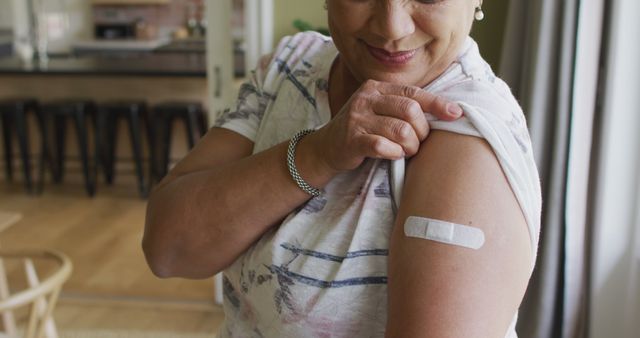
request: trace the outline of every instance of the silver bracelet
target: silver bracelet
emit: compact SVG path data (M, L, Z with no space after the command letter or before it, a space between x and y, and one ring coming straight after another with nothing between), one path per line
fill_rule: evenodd
M323 193L320 189L313 187L306 182L300 175L295 164L295 152L298 142L305 136L315 131L316 130L310 129L306 129L297 133L290 141L288 146L287 155L287 164L289 172L291 176L296 183L303 191L312 196L317 197Z

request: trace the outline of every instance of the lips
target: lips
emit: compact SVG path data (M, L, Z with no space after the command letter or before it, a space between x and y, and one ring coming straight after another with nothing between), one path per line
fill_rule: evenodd
M393 66L400 66L409 63L416 53L417 49L406 51L394 52L390 52L384 49L373 47L367 44L367 48L372 56L380 62L386 65Z

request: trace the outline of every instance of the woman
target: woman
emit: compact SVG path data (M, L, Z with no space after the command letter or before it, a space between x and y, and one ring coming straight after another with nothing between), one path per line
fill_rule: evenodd
M162 277L206 278L224 269L225 316L221 337L514 337L516 315L535 261L540 211L539 185L522 112L505 84L495 77L468 36L474 17L481 19L481 0L328 0L327 7L332 40L313 33L301 33L281 41L274 54L263 59L250 81L242 87L236 110L225 112L195 149L162 181L150 197L143 246L152 271ZM425 227L444 224L449 236Z

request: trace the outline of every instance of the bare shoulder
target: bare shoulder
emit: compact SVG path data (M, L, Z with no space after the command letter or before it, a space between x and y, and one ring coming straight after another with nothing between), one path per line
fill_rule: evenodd
M389 272L389 306L388 337L427 337L461 337L503 337L521 301L530 276L531 254L528 230L524 216L494 153L486 141L481 138L434 130L408 165L405 181L405 186L390 245ZM404 236L404 222L409 215L446 221L480 229L484 234L486 243L478 250Z
M411 159L407 168L406 183L408 188L402 199L402 204L410 207L415 202L426 199L435 199L429 206L422 206L424 212L435 213L433 216L449 218L453 221L466 223L473 218L480 222L478 211L486 210L487 204L499 205L500 214L504 217L506 211L512 211L511 217L524 221L524 217L521 212L511 188L494 152L486 140L478 137L462 135L451 132L435 130L431 132L428 138L421 146L418 154ZM442 208L439 201L448 201L450 207L456 204L460 208ZM483 217L493 217L492 213L484 213Z

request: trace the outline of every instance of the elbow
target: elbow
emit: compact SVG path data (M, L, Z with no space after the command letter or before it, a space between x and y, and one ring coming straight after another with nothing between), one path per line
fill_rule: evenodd
M154 275L159 278L166 279L164 278L178 277L178 275L175 268L173 267L171 255L156 248L156 246L150 241L146 235L142 242L142 247L143 251L147 264Z
M147 258L147 263L153 275L159 278L164 279L175 277L179 277L175 272L170 266L161 262Z
M167 260L157 255L147 246L143 242L142 247L142 251L144 252L144 256L150 269L154 276L161 278L166 278L175 277L175 273L172 269L170 264L167 264Z
M226 267L223 264L215 259L215 255L207 255L205 249L206 245L184 237L185 233L183 230L176 233L175 229L182 228L177 225L170 226L161 222L153 222L153 218L148 215L142 242L142 248L147 264L154 275L163 279L176 277L192 279L202 279L209 278Z
M178 246L171 233L171 227L168 227L166 223L159 221L165 218L161 215L157 215L152 198L150 198L147 208L143 238L141 244L145 259L152 273L156 276L160 278L180 277L176 264L177 260L177 252Z
M214 262L203 260L202 256L197 256L191 253L185 252L179 248L168 248L161 245L157 245L145 238L142 243L142 247L147 264L152 272L156 277L164 279L171 278L204 279L209 278L213 276L225 268Z
M152 195L148 201L144 233L142 241L142 248L147 264L154 275L160 278L166 278L177 277L193 279L200 279L209 278L227 266L222 255L211 255L212 245L218 242L210 239L194 229L201 228L195 225L193 220L186 216L186 211L178 209L165 207L166 203L158 203Z

